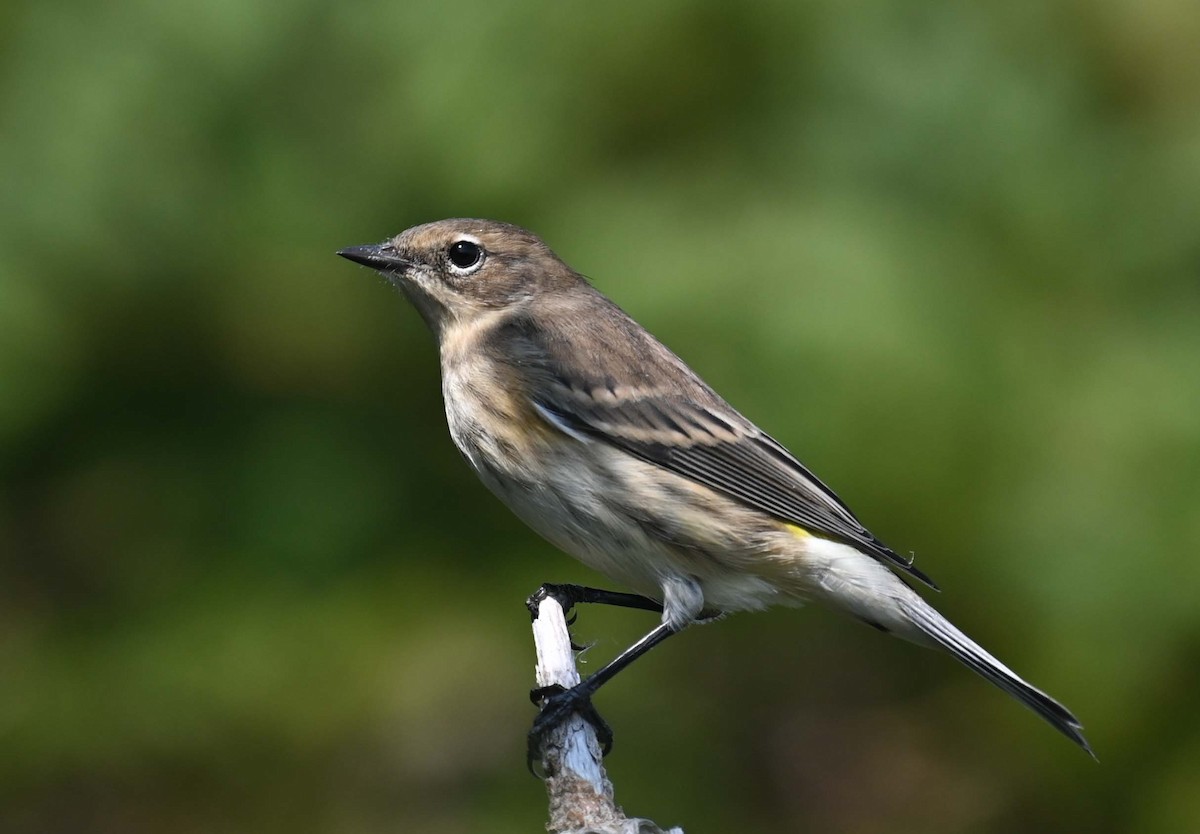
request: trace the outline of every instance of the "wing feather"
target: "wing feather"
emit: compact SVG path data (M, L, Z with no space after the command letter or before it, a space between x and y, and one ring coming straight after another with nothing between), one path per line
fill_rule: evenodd
M635 456L707 486L785 522L853 545L936 589L931 579L872 535L837 496L779 443L736 412L690 401L673 392L660 393L652 390L588 391L555 384L534 398L538 410L553 416L550 422L564 430L604 441Z

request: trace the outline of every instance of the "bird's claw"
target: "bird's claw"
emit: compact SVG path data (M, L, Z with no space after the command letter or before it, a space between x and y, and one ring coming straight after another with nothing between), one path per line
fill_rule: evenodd
M578 613L572 610L574 606L580 599L578 589L574 586L545 583L526 600L526 606L534 620L536 620L541 602L548 598L552 598L559 602L567 616L566 623L568 629L576 624ZM570 646L573 651L578 652L585 650L587 646L576 644L572 637L570 641Z
M577 586L551 583L543 583L526 601L526 606L530 613L532 618L536 620L541 602L548 598L557 600L565 613L569 613L576 603L580 601Z
M530 697L534 704L541 704L541 709L528 734L527 764L531 772L534 772L534 763L541 758L543 745L547 735L570 718L572 714L577 714L592 727L599 742L603 756L607 756L612 749L613 735L611 727L598 712L592 703L590 693L578 687L568 689L556 684L531 690Z

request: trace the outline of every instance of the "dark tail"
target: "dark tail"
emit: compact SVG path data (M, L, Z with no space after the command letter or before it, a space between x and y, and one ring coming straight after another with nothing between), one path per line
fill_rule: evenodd
M1095 754L1082 733L1082 725L1068 709L1048 695L1028 684L959 630L920 598L914 594L900 603L910 621L928 641L947 651L969 668L1018 700L1039 715L1061 733L1073 741L1095 759Z

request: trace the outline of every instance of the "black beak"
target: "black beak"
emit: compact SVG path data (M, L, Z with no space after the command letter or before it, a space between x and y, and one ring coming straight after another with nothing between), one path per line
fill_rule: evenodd
M400 258L390 246L383 244L370 244L350 247L339 250L336 254L356 263L378 270L402 272L410 266L409 262Z

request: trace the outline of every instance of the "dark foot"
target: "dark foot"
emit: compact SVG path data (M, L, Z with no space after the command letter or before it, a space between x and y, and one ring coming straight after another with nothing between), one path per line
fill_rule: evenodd
M548 598L552 598L558 601L566 616L566 624L569 628L575 624L578 615L572 612L573 606L578 602L587 601L581 598L581 591L591 590L581 586L544 583L538 590L526 600L526 606L530 613L532 622L537 620L541 602ZM573 635L569 635L571 649L576 652L583 652L588 646L579 645L574 641Z
M581 590L580 586L549 583L545 583L526 600L526 606L533 620L537 619L540 604L546 599L551 598L559 602L565 613L569 613L575 604L581 601L578 591Z
M572 714L577 714L591 725L601 746L603 756L607 756L612 749L613 739L612 729L593 706L589 692L580 685L567 690L558 684L531 690L530 697L535 704L542 704L541 709L528 735L527 764L532 773L535 762L541 759L542 746L547 734L570 718Z

